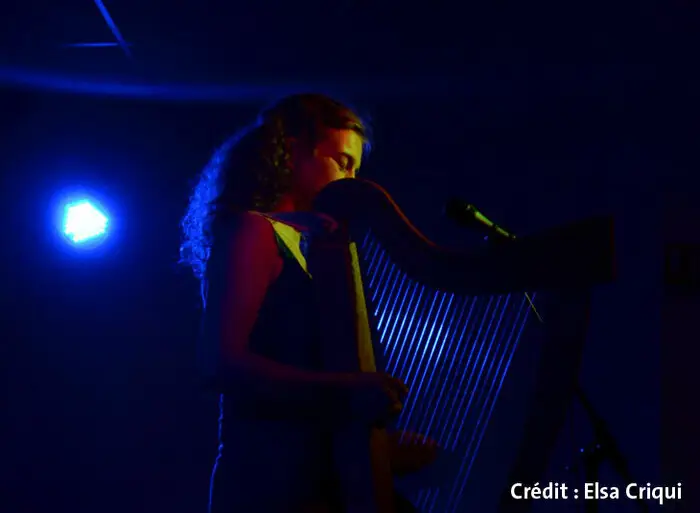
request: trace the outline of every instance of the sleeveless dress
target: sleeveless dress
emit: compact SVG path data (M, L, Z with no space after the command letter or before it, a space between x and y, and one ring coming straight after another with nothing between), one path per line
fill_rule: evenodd
M220 395L219 450L211 481L209 513L296 513L335 512L332 484L330 480L330 455L327 451L327 434L322 426L313 422L248 419L237 416L235 403L225 395ZM321 371L320 342L314 310L312 281L307 269L305 255L306 242L315 230L323 229L317 220L306 214L261 215L272 224L280 253L284 261L280 276L270 287L260 311L249 340L250 351L275 361L311 371Z
M209 513L345 513L336 493L330 449L330 434L324 425L311 421L246 419L237 414L234 402L223 393L219 399L219 450L211 476ZM249 350L269 359L309 371L322 371L321 346L312 280L306 264L306 248L315 234L332 228L332 221L310 213L260 214L272 224L278 248L284 262L280 275L269 289L249 339ZM383 370L386 363L382 352L377 346L364 349L373 353L371 357L378 370ZM414 507L397 493L396 498L396 513L416 513ZM376 337L376 326L371 333Z

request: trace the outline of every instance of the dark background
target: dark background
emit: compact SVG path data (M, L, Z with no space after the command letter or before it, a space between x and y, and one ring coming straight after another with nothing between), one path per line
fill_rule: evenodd
M684 481L684 507L690 508L697 455L690 383L694 374L696 299L664 297L661 270L663 240L697 240L695 157L698 83L693 32L698 7L687 3L585 4L400 5L341 2L107 2L107 8L129 47L76 47L72 44L116 41L95 2L7 3L0 12L0 103L1 197L5 236L0 252L3 275L0 293L4 315L2 365L8 393L1 418L0 469L0 510L12 513L37 512L204 511L216 433L216 403L198 390L193 365L199 306L196 282L177 266L178 226L194 178L217 144L278 95L300 90L319 90L341 96L370 113L376 126L376 150L362 172L384 185L421 229L440 243L464 245L477 239L445 221L440 212L445 198L458 194L510 229L522 234L598 213L614 214L618 223L619 282L596 291L582 381L620 443L637 480L663 485ZM114 229L102 247L88 253L67 246L56 231L57 204L78 185L91 191L107 206ZM574 409L571 430L560 437L550 476L557 481L573 450L591 438L584 416ZM467 491L469 505L488 511L495 484L478 482ZM664 370L674 375L673 402L662 401L664 343L674 359ZM634 511L634 504L601 504L601 511ZM607 466L601 480L620 484ZM537 505L563 512L569 505ZM506 454L490 465L508 465ZM663 446L661 432L676 444Z

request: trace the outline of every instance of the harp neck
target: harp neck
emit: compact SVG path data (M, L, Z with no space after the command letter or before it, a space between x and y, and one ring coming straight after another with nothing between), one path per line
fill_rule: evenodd
M331 183L318 195L315 205L316 210L331 217L344 226L355 240L361 240L370 234L375 238L397 266L412 279L443 291L475 295L535 290L588 287L612 281L614 277L613 255L613 223L611 218L594 218L550 229L535 235L515 240L508 244L491 246L472 251L458 250L436 244L416 228L384 189L369 180L347 179Z

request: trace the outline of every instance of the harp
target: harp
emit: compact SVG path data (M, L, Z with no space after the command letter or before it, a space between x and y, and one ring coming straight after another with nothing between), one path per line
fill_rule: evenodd
M412 390L395 427L423 433L436 440L447 457L442 479L434 484L415 484L408 489L412 501L422 513L455 513L464 510L466 491L478 465L481 445L498 404L499 393L515 364L519 342L533 318L531 298L538 302L538 294L556 291L557 307L546 310L547 324L534 330L539 338L538 371L531 384L527 410L519 416L519 437L513 444L514 463L502 473L502 485L494 501L497 509L511 512L528 510L527 500L511 504L506 482L541 480L553 442L564 421L569 399L574 390L586 327L590 288L614 279L612 221L606 218L592 219L474 251L456 251L436 245L415 229L381 186L358 179L336 181L318 194L315 209L335 220L338 229L312 241L309 253L309 264L316 286L326 369L345 372L363 370L362 346L368 331L372 339L376 367L406 380ZM394 513L390 490L395 484L385 457L383 426L354 425L340 429L333 434L334 464L341 482L347 513Z

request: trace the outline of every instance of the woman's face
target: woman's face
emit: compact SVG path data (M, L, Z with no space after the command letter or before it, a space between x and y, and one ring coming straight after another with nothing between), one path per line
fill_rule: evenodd
M299 208L310 209L314 198L318 192L331 182L345 178L354 178L360 168L363 150L363 138L356 132L349 129L326 129L324 135L311 151L293 153L293 159L292 194Z

